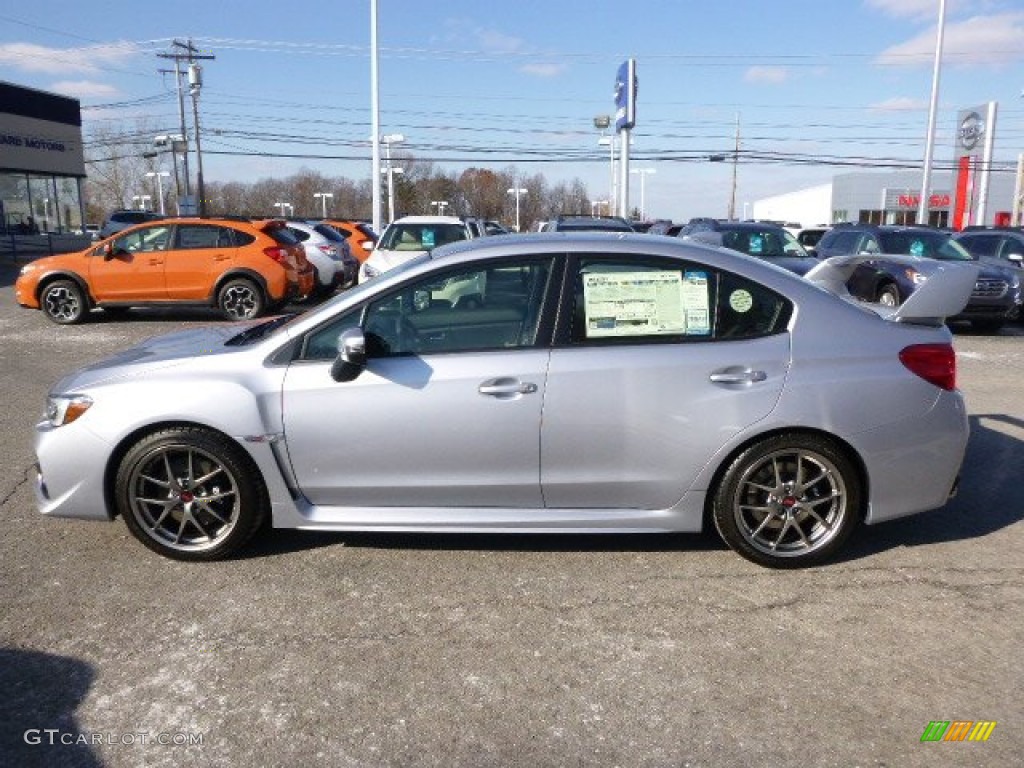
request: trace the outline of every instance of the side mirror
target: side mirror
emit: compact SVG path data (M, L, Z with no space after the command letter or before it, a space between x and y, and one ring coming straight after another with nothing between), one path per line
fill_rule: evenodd
M1016 253L1009 253L1006 258L1013 263L1018 267L1024 266L1024 254Z
M337 382L341 383L351 381L358 377L365 368L367 363L365 334L360 327L346 329L339 335L337 344L338 354L331 367L331 376Z
M104 260L109 261L114 258L114 250L112 242L106 242L101 248L101 252Z

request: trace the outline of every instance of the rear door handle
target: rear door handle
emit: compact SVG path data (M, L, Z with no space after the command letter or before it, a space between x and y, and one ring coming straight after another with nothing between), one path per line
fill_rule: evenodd
M761 370L737 369L726 369L724 370L715 372L710 375L710 381L715 383L736 384L745 384L763 382L768 378L766 372Z

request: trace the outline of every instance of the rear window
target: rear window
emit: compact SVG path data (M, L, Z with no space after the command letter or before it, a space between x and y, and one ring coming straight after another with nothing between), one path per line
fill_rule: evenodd
M442 245L468 239L467 229L462 224L393 224L386 230L380 246L382 250L410 251L431 250Z
M344 238L336 229L331 226L323 224L318 224L312 227L318 233L327 239L333 242L344 242Z
M268 226L262 230L276 242L281 245L286 245L291 246L298 245L301 243L288 228L283 226Z
M153 218L151 214L145 211L129 211L127 212L115 213L110 218L111 221L131 224L142 223Z

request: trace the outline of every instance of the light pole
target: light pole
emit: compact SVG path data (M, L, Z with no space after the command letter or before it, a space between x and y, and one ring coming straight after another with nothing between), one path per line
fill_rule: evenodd
M151 195L136 195L132 197L133 204L140 210L149 210L149 205L152 199Z
M160 215L165 215L165 201L163 192L162 177L169 177L171 173L164 171L155 171L153 172L147 172L145 175L150 178L155 178L158 192L159 209Z
M449 206L449 202L445 200L435 200L430 202L431 209L436 206L438 215L444 215L444 211Z
M596 200L591 202L592 216L596 216L600 215L601 210L601 206L605 206L607 211L609 200Z
M278 208L280 212L281 217L284 218L286 217L285 210L287 208L289 212L288 216L293 215L294 209L293 205L289 202L277 202L273 205Z
M320 198L322 205L322 217L326 219L327 217L327 199L333 199L333 193L325 192L318 192L313 195L315 199Z
M202 66L190 62L188 75L193 105L193 116L196 145L197 177L198 213L201 217L206 215L206 205L201 146L199 115L199 97L202 86Z
M617 198L615 164L615 139L614 134L605 136L605 132L611 124L611 117L608 115L599 115L594 117L593 122L595 128L601 132L601 136L598 141L598 146L609 145L610 171L609 196L609 200L614 202ZM609 215L615 215L613 210L610 206L609 211Z
M515 187L507 190L507 195L514 195L515 199L515 226L516 232L520 232L520 201L521 197L527 194L528 190L524 188Z
M387 175L389 223L393 221L395 217L394 200L394 183L393 176L396 171L392 166L391 157L391 148L392 144L402 143L406 140L403 134L387 134L380 137L380 141L385 145L386 156L385 171ZM401 168L396 170L401 173Z
M641 187L641 198L640 213L641 221L646 221L645 194L645 180L647 175L656 173L656 168L646 167L644 168L635 168L630 170L630 174L636 174L640 175Z

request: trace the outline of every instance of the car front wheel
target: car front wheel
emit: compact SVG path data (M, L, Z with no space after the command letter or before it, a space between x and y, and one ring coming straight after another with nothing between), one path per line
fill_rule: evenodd
M118 510L133 535L151 550L174 559L192 561L216 560L229 556L245 544L264 522L269 506L265 486L259 473L246 454L225 436L200 428L180 427L163 430L143 437L130 448L119 465L115 483L115 496Z
M88 304L82 289L72 280L56 280L45 287L40 295L40 306L46 316L52 321L59 324L76 324L83 320L88 310Z
M740 555L758 564L779 568L802 567L822 562L838 549L856 526L861 516L862 492L859 474L850 460L832 441L818 436L793 433L776 436L752 445L739 454L727 468L714 496L713 516L717 528L724 541Z
M891 284L880 287L876 295L875 303L890 307L896 307L900 305L901 299L899 292L896 286Z
M227 282L220 290L218 294L218 307L229 320L245 320L259 317L263 312L266 306L266 301L260 288L251 280L239 278Z

